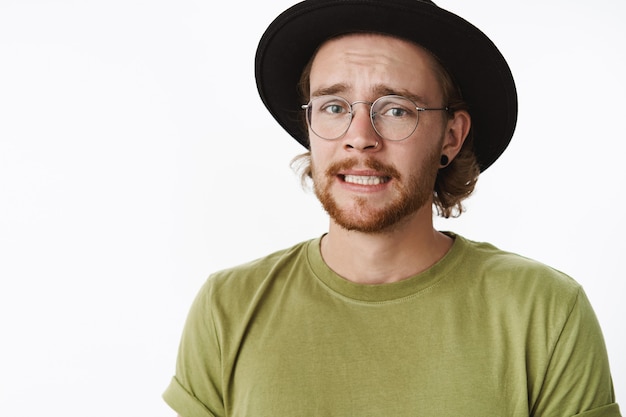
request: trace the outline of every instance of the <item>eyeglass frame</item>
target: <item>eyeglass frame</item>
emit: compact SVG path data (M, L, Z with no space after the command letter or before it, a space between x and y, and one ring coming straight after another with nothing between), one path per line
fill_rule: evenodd
M314 97L306 104L301 105L301 109L305 111L305 118L308 126L314 134L322 139L330 141L340 139L348 132L354 117L354 105L359 104L368 104L370 108L369 114L370 118L370 122L375 132L383 139L395 142L399 142L407 139L414 133L417 128L419 120L419 112L428 111L450 111L449 106L438 108L427 108L418 106L412 99L401 95L394 94L382 96L372 102L363 100L359 100L351 103L346 99L340 96L329 94ZM417 115L415 125L408 135L400 139L391 139L387 138L380 133L376 127L374 120L375 115L373 112L374 105L382 99L398 98L406 100L412 104L417 112ZM326 138L320 135L312 128L310 120L310 114L311 104L313 101L325 97L335 97L343 101L348 104L350 118L345 130L338 136L334 138Z

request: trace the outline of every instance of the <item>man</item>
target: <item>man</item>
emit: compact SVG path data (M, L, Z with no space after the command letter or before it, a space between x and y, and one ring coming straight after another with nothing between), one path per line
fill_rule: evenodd
M433 227L432 204L443 217L460 214L462 200L472 192L479 173L489 167L506 148L515 127L517 108L515 87L507 64L495 46L473 25L425 0L307 0L282 13L267 29L257 50L256 73L260 96L277 121L311 152L298 160L330 218L328 234L256 261L212 275L196 298L183 333L175 376L163 397L182 417L211 416L619 416L600 327L581 287L569 277L542 264Z

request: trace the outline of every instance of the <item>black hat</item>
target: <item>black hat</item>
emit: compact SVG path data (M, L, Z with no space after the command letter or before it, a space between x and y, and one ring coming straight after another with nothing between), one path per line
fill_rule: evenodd
M429 0L306 0L286 10L273 21L262 36L256 54L255 71L258 91L266 107L283 128L303 146L308 147L308 134L302 121L298 83L303 70L320 45L333 36L356 32L371 32L391 35L417 43L432 52L443 64L460 87L464 100L468 103L474 131L474 148L481 170L487 169L502 153L510 142L517 121L517 93L509 66L492 41L477 28L465 20L437 6Z

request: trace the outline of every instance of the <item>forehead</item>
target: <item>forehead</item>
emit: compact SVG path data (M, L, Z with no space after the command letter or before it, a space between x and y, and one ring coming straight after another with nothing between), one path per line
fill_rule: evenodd
M420 95L427 93L434 94L440 90L440 84L437 73L438 64L434 57L424 48L411 42L386 35L361 33L340 36L327 41L319 48L312 61L309 80L312 96L319 89L338 88L357 91L370 90L408 91Z

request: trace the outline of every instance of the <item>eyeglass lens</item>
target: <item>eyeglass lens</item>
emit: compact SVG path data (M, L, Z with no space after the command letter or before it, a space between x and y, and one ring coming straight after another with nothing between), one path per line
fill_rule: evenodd
M359 101L351 104L346 100L337 96L321 96L312 99L307 108L307 120L312 131L321 138L330 140L339 138L347 132L352 120L354 109L358 104L371 105L370 116L373 127L380 136L388 140L403 140L412 134L417 125L419 112L412 100L399 96L385 96L378 99L373 103Z

